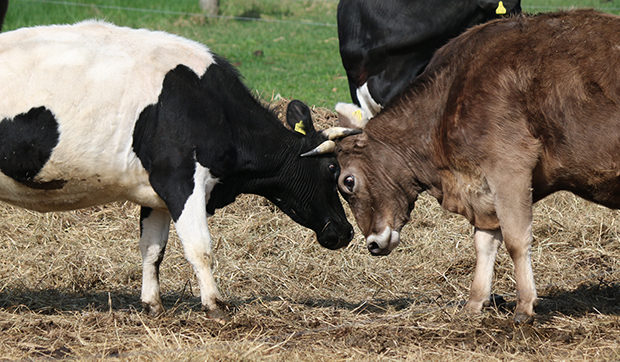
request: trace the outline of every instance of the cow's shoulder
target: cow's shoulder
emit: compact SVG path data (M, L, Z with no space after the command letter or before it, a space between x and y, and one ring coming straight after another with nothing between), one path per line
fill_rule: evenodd
M214 55L215 62L200 76L184 65L179 65L167 73L164 78L161 92L156 103L147 106L141 113L135 125L133 133L133 149L149 173L156 167L160 167L162 162L170 163L185 167L193 167L190 163L197 161L209 170L214 177L222 178L234 172L237 159L236 133L249 131L240 119L244 118L255 119L256 110L248 106L246 98L252 98L250 92L242 84L237 73L231 65L222 58Z

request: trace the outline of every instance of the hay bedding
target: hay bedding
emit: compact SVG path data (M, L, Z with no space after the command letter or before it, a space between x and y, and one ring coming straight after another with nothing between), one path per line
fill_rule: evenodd
M0 360L92 359L97 360L315 361L460 360L620 360L620 245L617 213L562 192L539 203L535 209L533 264L541 301L534 325L514 326L510 312L514 305L512 263L503 248L498 258L494 287L508 302L475 318L459 314L459 305L466 300L475 264L470 227L461 217L442 211L433 199L422 197L403 236L403 243L388 257L374 258L367 254L360 232L347 249L333 252L319 247L312 232L297 225L262 198L250 195L241 196L234 204L217 212L209 222L216 249L216 282L231 307L232 322L222 327L205 318L200 308L197 286L173 229L161 272L162 290L167 313L159 318L151 318L140 312L141 261L138 246L138 207L127 202L72 212L40 214L0 204ZM334 124L331 111L314 109L319 128ZM286 102L280 101L273 106L281 114Z

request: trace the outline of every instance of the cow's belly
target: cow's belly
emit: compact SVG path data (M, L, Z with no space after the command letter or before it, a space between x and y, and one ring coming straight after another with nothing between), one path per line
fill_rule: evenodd
M54 177L38 177L30 182L18 182L0 172L0 200L21 207L42 212L73 210L118 201L131 201L139 205L162 209L166 209L164 202L153 190L148 181L148 175L144 173L124 174L122 179L114 178L97 173L88 174L84 173L72 173L72 177L65 178L58 175Z

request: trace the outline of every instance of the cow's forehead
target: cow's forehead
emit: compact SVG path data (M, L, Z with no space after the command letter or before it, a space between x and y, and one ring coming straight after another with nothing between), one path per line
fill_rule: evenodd
M337 142L336 152L339 160L342 158L344 159L347 156L358 155L362 155L367 147L366 137L364 133L361 134L349 136Z

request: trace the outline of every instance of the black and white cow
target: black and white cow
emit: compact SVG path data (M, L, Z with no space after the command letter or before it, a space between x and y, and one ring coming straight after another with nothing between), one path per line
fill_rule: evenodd
M153 316L163 312L158 275L168 236L170 220L174 222L188 260L194 268L200 288L203 307L215 318L225 317L218 307L219 294L212 275L212 245L207 224L207 215L232 202L239 193L254 193L268 198L295 221L314 230L321 245L332 250L347 246L354 232L347 220L336 190L339 167L333 154L316 155L315 149L332 152L335 144L330 140L347 133L343 128L321 133L314 130L309 109L299 101L290 102L287 112L288 123L296 126L297 132L288 129L255 99L243 84L234 68L203 45L168 33L119 27L100 21L87 21L71 25L27 28L0 34L0 201L43 212L74 209L121 200L129 200L142 206L140 248L143 258L142 303Z
M337 16L341 58L346 71L352 100L356 104L338 103L336 109L340 116L355 122L361 127L384 107L389 101L402 92L427 65L435 51L451 39L470 27L498 17L521 12L520 0L340 0L338 7Z
M2 29L2 27L4 19L8 9L8 0L0 0L0 32Z

